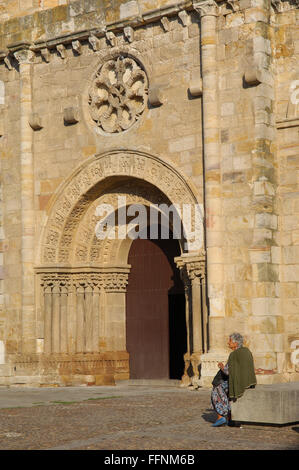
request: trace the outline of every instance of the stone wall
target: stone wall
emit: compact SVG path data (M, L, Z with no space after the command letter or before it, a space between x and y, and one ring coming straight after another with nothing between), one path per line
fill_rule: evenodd
M11 18L15 18L17 16L23 16L31 14L37 11L41 11L53 8L57 6L66 5L76 0L0 0L0 21L6 21ZM85 0L86 4L88 3L89 0Z
M0 237L5 277L2 287L4 308L0 323L0 340L5 341L6 354L35 353L38 335L35 331L37 286L33 282L34 267L40 265L44 228L50 216L57 194L74 171L94 156L118 149L149 153L174 168L194 190L198 203L205 204L205 219L210 325L210 351L203 359L203 372L209 377L217 361L228 355L225 339L233 330L242 333L253 353L260 383L298 379L298 370L290 358L298 340L299 270L298 132L299 106L291 102L298 88L298 10L294 2L259 0L185 2L160 1L103 2L97 0L25 2L20 0L12 18L3 17L0 26L0 85L0 109L1 181L4 231ZM93 87L96 79L101 84L105 74L120 67L119 56L138 74L143 86L135 105L134 121L102 118L96 124L97 100ZM109 61L110 65L105 73L104 67Z
M280 272L280 294L282 303L284 335L279 355L280 367L286 370L295 377L295 373L298 369L293 360L298 356L295 351L299 344L299 325L298 318L299 296L298 286L299 276L299 197L298 193L299 177L299 83L299 35L298 26L299 18L298 9L287 12L281 12L276 16L274 29L275 39L275 48L274 53L276 68L276 110L278 169L279 191L278 205L279 215L279 244L281 249L276 252L281 265Z

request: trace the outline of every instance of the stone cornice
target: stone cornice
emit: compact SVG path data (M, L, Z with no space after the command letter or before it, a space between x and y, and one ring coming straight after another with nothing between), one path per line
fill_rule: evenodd
M98 20L93 23L74 23L74 18L69 14L71 4L47 10L53 14L53 18L59 18L58 13L64 13L63 21L57 19L50 24L44 25L42 21L45 10L25 17L14 18L14 22L19 23L15 28L15 32L11 35L9 25L11 20L3 23L2 28L4 33L0 38L0 48L2 39L2 50L0 50L0 60L8 64L7 60L20 50L29 49L34 52L40 52L45 59L48 50L55 50L59 47L72 44L74 51L77 44L76 52L81 47L80 41L88 41L92 43L113 33L115 35L121 33L128 39L128 28L130 28L130 37L133 38L134 29L153 23L161 22L165 33L168 29L167 24L168 18L177 17L184 27L190 23L189 15L193 10L201 16L213 16L224 15L241 10L240 0L184 0L172 4L163 5L158 8L142 12L140 7L135 15L119 17L112 21L106 21L104 12L98 12ZM299 7L299 0L271 0L272 12L280 13ZM32 23L32 28L25 30L23 35L22 24L25 20ZM38 37L33 36L38 30L44 30L43 34ZM20 37L27 37L23 41ZM93 49L97 51L96 44ZM22 57L19 53L15 56ZM243 7L244 10L251 7ZM77 24L82 26L77 28Z
M42 21L42 16L46 11L37 12L25 18L29 21L30 17L33 25L31 29L33 32L39 30L42 26L45 32L40 37L35 39L32 34L32 39L24 41L18 39L17 41L11 40L23 34L21 22L24 18L16 18L14 21L19 21L19 28L15 28L16 32L12 35L7 33L2 36L2 45L4 41L4 46L0 52L0 61L5 59L10 56L19 48L19 44L26 44L27 49L37 52L44 52L50 49L57 49L57 46L63 46L74 43L76 41L88 41L92 38L104 38L109 39L109 34L123 33L126 38L128 38L128 28L130 28L131 36L135 28L144 26L151 23L160 21L168 17L180 16L183 12L185 16L179 21L184 22L184 18L193 8L192 0L184 0L180 2L175 2L171 5L165 5L155 9L131 16L118 18L113 21L105 21L103 12L98 12L98 21L95 21L93 25L87 22L87 28L77 28L73 18L67 12L71 5L58 7L48 10L52 12L54 17L59 16L55 13L65 14L64 20L54 22L44 27ZM9 21L3 24L3 31L9 31ZM58 31L66 31L70 31L60 35ZM28 38L28 29L25 34Z
M293 118L281 120L276 121L276 125L277 129L281 129L295 127L299 127L299 117L294 117L296 118Z
M32 23L31 31L44 29L44 34L38 39L32 38L31 42L32 46L38 48L41 44L48 47L55 46L59 43L68 43L75 39L87 39L90 34L98 36L104 36L108 31L119 32L123 31L127 27L137 27L161 20L164 17L176 15L183 11L189 11L193 9L192 0L184 0L168 5L162 5L158 8L146 10L141 13L141 6L134 14L126 16L124 12L122 14L114 15L114 21L107 21L108 16L103 7L95 12L95 20L93 24L89 21L84 22L85 17L82 13L82 21L76 24L86 24L88 28L77 28L73 15L69 12L73 4L65 5L51 9L40 11L25 17L20 17L11 19L3 23L4 36L8 37L18 35L23 32L22 26L24 22ZM45 14L49 12L53 19L52 23L43 23ZM14 25L14 34L11 35L10 22L19 22L19 27ZM59 30L65 31L69 28L68 34L59 34ZM0 58L4 51L0 51ZM59 27L60 23L63 27ZM109 17L111 17L110 10ZM13 43L16 41L9 41Z
M101 273L105 274L114 272L115 273L128 273L130 270L130 265L122 265L124 266L116 265L108 265L110 266L104 265L100 267L98 263L95 265L87 264L75 266L51 264L36 267L34 271L38 274L42 274L57 275L64 274L93 273L97 273L101 274Z

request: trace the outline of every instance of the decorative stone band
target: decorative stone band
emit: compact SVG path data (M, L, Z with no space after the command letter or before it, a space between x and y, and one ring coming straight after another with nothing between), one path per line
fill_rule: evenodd
M106 348L107 324L110 311L106 309L108 296L115 296L115 292L121 297L120 302L122 302L128 280L129 266L122 267L112 267L104 269L88 268L80 268L68 270L64 268L53 270L42 268L36 270L39 277L40 297L39 340L37 350L45 354L97 352Z
M30 43L30 50L40 53L46 62L50 62L50 51L54 50L60 55L63 60L66 56L64 47L70 43L75 54L82 54L81 45L81 41L89 41L92 47L95 52L100 49L98 38L105 37L111 47L117 46L117 37L116 33L122 32L127 42L131 43L134 42L134 30L139 27L155 22L160 21L165 32L169 31L169 25L168 18L178 17L183 28L190 24L190 12L195 10L202 16L211 15L216 16L233 12L237 12L245 8L238 0L208 0L198 1L185 0L169 4L140 14L140 12L130 16L114 22L103 22L96 27L92 27L88 30L74 31L70 33L36 41ZM274 14L284 12L298 7L297 0L271 0L271 9ZM0 62L2 59L9 69L12 69L10 62L12 49L19 45L9 45L2 51L0 51Z
M129 366L128 353L124 351L110 351L112 352L82 353L70 354L64 353L17 355L12 358L14 366L14 375L16 376L11 378L11 383L25 383L33 386L42 384L76 385L80 384L91 385L115 385L115 379L129 379Z
M126 288L128 281L129 267L110 268L105 267L101 271L101 268L73 268L68 271L64 268L61 268L61 271L57 270L53 271L43 268L36 268L36 273L40 275L40 284L44 290L57 288L61 291L66 288L67 290L83 288L84 290L89 289L103 289L107 292L126 292Z
M180 2L176 2L172 5L162 6L154 10L148 11L141 15L127 17L115 22L103 22L96 27L79 31L74 31L70 33L46 39L40 39L29 44L30 51L39 52L46 62L50 62L50 51L54 51L58 53L62 59L67 58L65 46L71 45L75 54L82 54L81 43L84 41L89 41L92 47L95 52L100 49L99 42L99 38L105 37L108 43L112 47L116 47L118 42L116 33L122 32L125 39L128 43L134 42L134 29L145 25L151 23L159 21L163 18L178 16L183 28L191 22L188 11L193 10L192 0L184 0ZM16 45L8 45L4 51L0 51L0 60L6 61L9 66L9 61L6 60L12 50Z

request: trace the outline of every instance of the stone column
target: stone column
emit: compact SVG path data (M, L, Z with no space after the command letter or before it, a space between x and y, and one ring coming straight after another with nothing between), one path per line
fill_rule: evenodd
M71 276L69 277L68 292L67 315L67 350L70 354L74 354L76 351L76 310L77 308L76 285Z
M68 307L67 309L68 299L68 287L65 283L61 283L60 286L60 352L64 353L68 352L68 340L67 342L68 334L68 320L67 315Z
M201 358L205 350L204 339L204 327L203 316L204 308L202 300L202 281L205 276L205 256L203 254L198 256L192 256L187 260L186 258L186 265L188 276L191 281L192 299L192 318L193 340L193 348L191 356L191 361L193 372L192 385L197 388L200 383L200 372L199 368L201 364Z
M201 22L201 67L203 91L202 95L203 127L203 143L204 191L206 223L207 281L209 309L210 316L209 321L209 343L211 351L222 355L225 349L224 326L225 311L223 269L223 255L222 251L223 241L223 226L221 214L221 167L219 137L219 114L217 56L217 24L218 6L214 0L206 0L194 3L195 10L200 14Z
M44 287L43 298L44 321L44 350L45 354L50 354L52 350L51 337L52 339L52 290L53 286L52 283L45 283Z
M191 283L187 271L186 266L184 262L181 257L179 257L174 259L180 272L180 276L182 281L184 285L185 299L185 316L186 322L187 344L187 350L184 356L184 371L181 381L181 386L187 386L191 385L191 378L189 372L191 365L191 354L193 342L192 333L192 298Z
M186 305L186 310L187 332L190 334L188 344L188 350L185 356L185 372L182 380L184 384L191 384L196 388L199 384L199 369L201 362L201 357L205 349L204 339L206 336L204 330L207 326L204 321L204 314L205 306L203 305L202 282L205 276L205 257L204 253L197 255L190 253L174 259L180 271L182 277L188 278L188 283L185 279L185 285L187 286L188 302ZM186 369L192 364L193 375L189 381L186 375Z
M85 293L85 285L84 281L77 283L76 296L77 313L76 320L77 324L76 325L76 353L80 353L85 352L85 299L84 295Z
M93 352L93 327L94 329L93 320L93 289L92 287L89 283L86 287L85 292L85 322L86 336L86 340L85 351L88 352Z
M106 272L102 274L103 284L105 291L106 302L105 303L105 335L107 351L126 351L126 288L128 281L129 268L120 269L114 268L107 268Z
M52 344L52 348L51 353L59 353L60 351L60 309L61 306L60 301L60 290L59 281L54 281L54 286L52 292L52 325L51 332Z
M21 143L20 148L21 197L20 197L22 206L21 211L22 230L21 237L22 279L22 315L21 324L22 328L21 349L23 353L31 353L36 351L36 341L35 300L34 277L34 247L35 227L34 204L34 167L32 145L33 139L32 134L32 130L29 125L29 121L32 110L32 66L34 58L34 54L29 48L29 44L22 44L14 51L14 55L19 64L20 78L20 130L21 134L20 139Z
M273 71L273 27L270 21L271 7L271 1L255 0L250 13L252 32L252 52L251 63L244 73L244 79L252 88L252 100L254 112L254 138L252 154L252 204L254 219L253 241L249 249L252 268L253 294L252 299L252 315L249 320L251 329L250 334L250 346L253 350L259 383L273 382L273 374L282 373L283 369L280 365L283 360L284 345L283 340L283 319L281 312L278 284L279 280L279 272L280 254L276 191L277 187L276 134L275 117L275 79Z

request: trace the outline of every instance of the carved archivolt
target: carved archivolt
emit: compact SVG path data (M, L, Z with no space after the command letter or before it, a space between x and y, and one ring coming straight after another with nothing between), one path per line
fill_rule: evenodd
M155 187L162 196L173 204L196 204L196 199L191 189L179 174L168 164L152 156L140 152L116 151L93 158L84 164L64 185L52 207L49 219L44 231L41 258L41 263L71 262L70 253L71 255L74 239L74 234L78 233L84 241L84 229L82 222L92 204L99 198L104 195L108 198L109 186L118 178L129 177L134 183L135 187L127 188L132 197L143 197L151 201L149 194L133 194L136 190L136 179L144 181ZM82 243L80 252L78 251L76 257L78 261L88 259L85 252L86 244ZM90 227L87 226L85 236L91 241ZM97 256L98 246L94 246L93 258ZM94 214L90 213L92 218Z
M146 74L139 64L133 58L120 55L103 64L97 73L89 90L89 102L90 114L93 120L101 130L107 133L118 133L128 129L136 122L144 110L146 105L148 89L148 82Z

